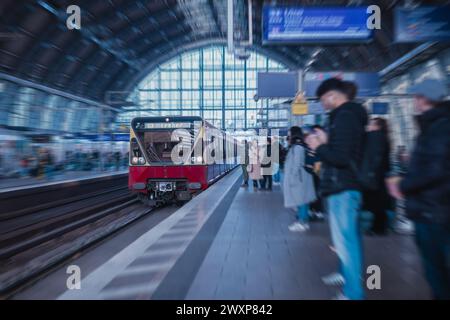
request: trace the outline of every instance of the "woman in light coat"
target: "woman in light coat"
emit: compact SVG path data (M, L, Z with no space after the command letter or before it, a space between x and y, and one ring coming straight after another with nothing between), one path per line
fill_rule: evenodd
M317 199L312 175L305 170L305 145L303 141L303 133L300 127L296 126L290 127L288 138L289 148L284 167L283 193L284 197L284 207L296 210L297 214L297 221L289 226L289 231L300 232L305 231L309 229L309 204Z
M247 170L249 177L253 182L253 186L255 190L258 188L258 181L260 181L263 177L261 173L261 165L259 156L259 152L258 143L256 139L251 142L249 153L249 165L247 166Z

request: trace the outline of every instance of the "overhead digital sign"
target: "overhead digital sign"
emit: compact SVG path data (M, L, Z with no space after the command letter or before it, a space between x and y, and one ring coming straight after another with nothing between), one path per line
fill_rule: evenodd
M413 42L436 41L450 41L450 6L421 6L410 9L402 7L397 7L395 10L395 38L396 42Z
M298 90L298 72L258 72L257 77L257 94L259 98L287 98L294 97Z
M357 97L372 97L380 95L380 82L378 73L364 72L306 72L304 80L304 89L306 97L315 97L317 89L323 81L332 78L338 78L342 80L354 82L358 88Z
M280 43L297 43L308 42L312 43L335 42L357 42L370 40L374 32L368 28L367 23L370 14L367 11L367 7L314 7L280 6L267 5L263 7L263 43L273 44Z

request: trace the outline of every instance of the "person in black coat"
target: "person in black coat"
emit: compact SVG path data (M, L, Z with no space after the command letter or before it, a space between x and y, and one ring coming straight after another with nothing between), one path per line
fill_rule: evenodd
M284 169L284 164L286 159L287 153L287 149L283 147L282 143L279 141L278 140L279 156L279 169L282 170Z
M409 218L414 221L416 242L422 256L426 277L432 289L434 299L450 299L450 271L448 263L450 259L450 101L442 102L446 89L444 85L437 80L426 80L412 87L411 91L415 96L416 111L420 114L417 119L420 127L420 132L410 159L406 174L403 178L399 177L392 177L387 180L388 187L392 195L397 198L406 200L406 212Z
M357 165L362 161L365 130L368 120L367 112L362 105L349 101L330 112L327 131L330 138L329 140L317 147L316 153L322 162L321 184L320 189L323 196L335 194L347 190L362 190L356 174L350 165L351 161ZM314 130L319 136L324 130Z
M266 168L264 169L263 170L263 178L260 182L261 189L263 190L267 190L272 191L272 186L273 182L272 175L272 167L271 169L272 164L271 160L270 160L266 163L262 163L260 168ZM267 160L271 158L272 154L271 153L271 142L272 144L271 139L269 136L264 147L267 156Z
M316 189L317 198L314 202L310 204L310 209L314 220L315 219L323 219L324 208L323 204L323 200L320 194L320 176L319 178L320 171L320 159L314 151L307 147L306 151L305 164L305 169L313 176L315 191ZM319 125L312 126L312 130L325 130ZM307 139L307 135L306 137L305 141Z
M390 142L388 136L388 132L387 121L382 118L375 118L370 121L366 138L366 144L376 150L367 150L371 154L376 155L372 160L376 162L373 165L375 176L375 188L368 190L364 190L363 195L364 209L370 211L374 216L373 224L370 231L374 234L381 235L386 234L388 226L387 211L388 210L392 209L392 200L388 193L384 181L390 170Z
M356 85L352 85L353 90L349 90L349 84L333 77L321 83L316 93L325 109L330 110L327 132L317 129L307 137L308 147L317 154L322 163L320 191L327 204L330 221L330 228L334 246L340 261L341 268L345 283L342 293L338 295L337 299L347 299L358 300L366 298L362 283L363 273L362 245L359 227L359 215L361 203L361 185L352 165L360 165L363 156L365 131L368 118L367 113L362 105L351 101L357 91Z
M243 185L242 183L241 187L248 187L248 185L249 175L247 171L247 167L249 163L249 151L248 144L247 140L243 140L242 142L244 154L243 159L241 159L241 165L243 176Z

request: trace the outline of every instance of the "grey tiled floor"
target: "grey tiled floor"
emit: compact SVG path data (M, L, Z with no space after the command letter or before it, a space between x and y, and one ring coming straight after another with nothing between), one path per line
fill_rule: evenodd
M327 222L312 222L310 231L302 234L289 232L287 227L294 219L294 213L283 208L283 199L279 187L275 186L273 192L263 191L253 191L252 187L240 189L228 211L224 221L191 286L185 299L328 299L336 295L337 289L325 286L321 281L321 277L337 269L337 258L329 248L330 240ZM367 290L368 299L430 299L429 289L423 277L418 253L412 237L392 234L386 237L364 237L365 265L378 264L381 269L381 290Z

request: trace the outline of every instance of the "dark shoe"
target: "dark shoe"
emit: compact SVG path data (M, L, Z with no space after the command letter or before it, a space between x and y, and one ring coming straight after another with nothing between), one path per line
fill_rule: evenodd
M366 233L367 236L385 236L389 233L385 230L383 231L375 230L369 229L371 230L367 230Z
M381 236L386 236L388 234L387 230L371 230L374 235Z

